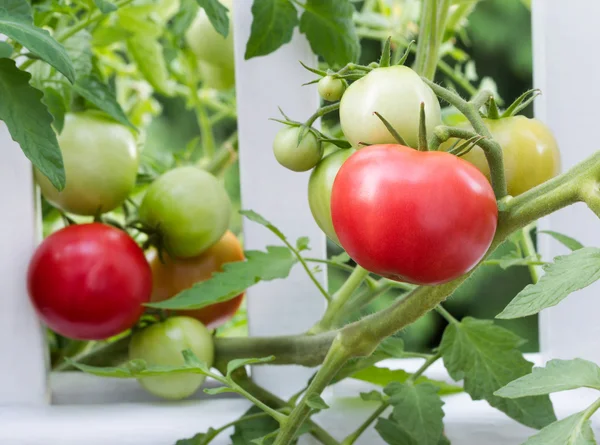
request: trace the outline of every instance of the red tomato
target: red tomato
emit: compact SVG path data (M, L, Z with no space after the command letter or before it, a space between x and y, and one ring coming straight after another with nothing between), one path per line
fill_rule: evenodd
M173 259L165 251L161 262L154 250L149 255L149 261L153 276L153 284L152 301L162 301L172 297L196 283L210 278L214 272L222 270L223 264L237 261L241 261L245 259L242 247L238 239L231 231L227 231L219 241L199 256L188 258ZM230 300L195 310L180 310L177 314L192 317L202 322L207 328L212 329L222 325L232 317L239 308L243 300L244 292Z
M53 330L66 337L89 340L105 339L132 327L138 320L144 309L142 305L149 301L152 288L152 274L142 250L125 232L110 226L98 223L67 226L47 237L37 249L30 263L28 273L28 292L41 319Z
M391 279L419 284L436 284L449 281L468 272L481 260L491 243L496 229L498 211L493 191L485 176L469 163L453 155L443 152L421 152L399 145L374 145L357 151L343 164L334 181L331 204L333 226L342 246L359 265L372 272Z

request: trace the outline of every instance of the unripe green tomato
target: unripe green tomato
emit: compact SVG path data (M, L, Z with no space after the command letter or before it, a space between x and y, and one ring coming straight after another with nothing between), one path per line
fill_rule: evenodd
M82 215L94 215L107 212L121 205L132 191L135 185L139 159L135 137L130 129L111 120L101 113L93 111L69 113L65 116L63 131L57 137L63 158L66 177L66 186L60 193L41 172L35 169L35 177L45 198L54 206L66 212Z
M324 157L317 165L312 172L309 180L308 189L308 196L310 209L313 216L318 225L329 238L339 245L339 241L333 227L331 212L331 192L336 175L342 165L355 150L351 149L340 149Z
M203 362L210 368L214 360L214 346L211 333L203 324L191 317L178 316L170 318L163 322L152 325L133 335L129 347L129 360L141 359L145 361L148 366L179 366L184 364L182 350L189 349ZM152 394L166 399L179 400L190 396L198 390L205 380L204 375L190 373L182 374L139 378L138 381L142 387Z
M192 166L186 166L173 169L161 176L149 186L139 208L139 218L143 224L159 233L165 249L172 257L185 258L199 255L218 241L228 228L231 212L231 202L224 187L220 181L208 172Z
M232 0L220 0L220 3L228 8L230 21L229 32L226 38L216 31L208 18L204 8L200 8L198 14L186 32L185 37L187 44L196 56L198 60L209 63L213 65L233 71L234 63L233 35L232 16Z
M360 79L350 85L343 94L340 104L340 123L344 134L349 142L356 148L361 148L360 143L377 144L398 143L382 122L373 112L378 112L400 135L410 147L416 148L418 143L420 112L420 104L424 103L426 118L427 136L431 135L434 128L442 123L440 106L437 98L433 92L422 80L417 73L405 66L391 66L393 67L376 68Z
M331 101L331 102L340 100L346 88L346 84L342 79L334 78L331 76L324 76L318 83L318 92L321 98L327 101Z
M541 121L523 116L515 116L498 119L485 119L485 124L489 129L494 140L501 146L504 160L505 177L509 195L516 196L556 176L560 171L560 153L557 142L549 128ZM481 148L475 147L469 152L461 157L475 166L490 179L490 170L484 153ZM448 149L456 140L450 140L443 145L443 149ZM472 128L469 123L458 124L464 128Z
M273 150L276 160L283 166L293 171L300 172L309 170L315 166L323 156L323 147L316 137L311 131L308 130L298 145L298 138L302 127L292 127L286 126L279 131L276 135L273 144Z

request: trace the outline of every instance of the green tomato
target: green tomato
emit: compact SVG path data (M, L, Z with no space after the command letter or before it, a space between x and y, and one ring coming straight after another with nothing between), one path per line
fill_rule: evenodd
M231 18L232 0L220 0L220 3L229 9L230 24L228 36L226 38L216 32L213 26L210 22L204 9L200 8L198 14L186 32L185 37L187 44L196 56L198 60L229 70L233 73L234 61L233 30Z
M311 174L308 186L308 196L310 209L313 216L318 225L329 238L339 245L339 241L333 227L330 204L331 200L331 192L335 178L341 166L355 150L351 149L342 149L334 152L323 158L317 165Z
M409 146L416 148L418 143L420 108L422 102L425 106L427 133L430 137L434 128L442 123L440 106L437 98L433 92L412 69L404 66L394 66L382 68L376 68L362 78L351 84L343 94L340 104L340 122L342 130L347 139L354 147L359 148L359 143L377 144L396 143L395 139L378 117L373 112L377 112L392 125Z
M494 140L498 142L502 149L504 161L505 176L509 195L516 196L556 176L560 171L560 153L557 142L549 128L539 120L520 116L498 119L486 119L485 124L489 129ZM479 147L475 147L469 152L461 157L475 166L490 179L490 170L484 153ZM456 140L451 140L444 144L443 148L448 149ZM468 124L458 124L464 128L473 128Z
M200 76L204 86L210 88L222 91L231 89L235 84L235 75L234 70L226 67L225 68L211 64L206 62L198 61L198 67Z
M149 186L139 208L139 218L143 224L155 230L159 233L165 249L172 257L185 258L199 255L218 241L224 234L228 227L231 213L231 202L224 187L219 180L209 173L193 166L186 166L174 169L164 174Z
M321 98L327 101L336 101L340 100L346 88L344 80L335 78L331 76L324 76L318 83L318 92Z
M286 126L279 131L276 135L273 144L273 150L276 160L283 166L293 171L300 172L309 170L315 166L323 156L323 146L312 132L308 131L298 145L298 138L302 127L292 127Z
M129 347L129 360L142 359L149 365L160 366L179 366L184 364L182 350L189 349L203 362L210 368L214 360L214 346L211 333L203 324L191 317L178 316L170 318L163 322L152 325L133 335ZM140 378L138 381L142 387L152 394L166 399L179 400L190 396L198 390L205 380L205 376L191 373L183 374Z
M130 129L109 119L102 114L94 111L66 114L62 133L57 137L63 158L66 176L66 186L60 193L41 172L35 169L35 177L45 198L54 206L66 212L82 215L94 215L107 212L121 205L132 191L135 185L139 159L135 137Z

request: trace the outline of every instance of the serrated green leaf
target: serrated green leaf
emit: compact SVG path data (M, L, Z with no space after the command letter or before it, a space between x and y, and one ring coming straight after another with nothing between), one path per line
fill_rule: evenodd
M64 117L67 111L66 105L64 100L60 93L53 88L47 87L44 91L43 101L53 118L53 125L55 129L58 133L61 133L64 125Z
M270 357L259 358L239 359L235 359L228 362L227 367L227 376L230 376L233 371L247 365L267 363L273 361L275 358L275 356L268 356Z
M406 431L395 421L393 419L379 418L375 426L375 429L386 443L393 445L420 445L419 443L414 441Z
M250 36L246 46L245 57L246 61L251 58L270 54L286 43L290 42L295 28L299 23L297 10L290 0L254 0L252 7L252 12L253 18Z
M553 263L543 266L545 273L537 283L526 286L507 306L496 318L505 319L518 318L535 314L546 308L555 306L572 292L586 287L600 279L600 249L587 247L575 251L569 255L559 256L555 258Z
M80 95L121 124L128 126L134 130L135 128L128 119L113 93L106 84L105 84L93 74L79 77L73 87L75 92Z
M216 303L230 300L251 286L261 281L268 281L287 277L297 260L288 248L280 246L267 246L267 252L255 251L245 251L246 261L228 263L224 264L222 272L215 272L210 279L201 282L181 292L172 298L161 302L147 303L147 306L165 309L198 309Z
M76 77L84 76L90 74L92 69L92 55L91 44L92 36L87 30L81 30L69 38L64 42L64 46L68 54L72 61L74 69L75 69Z
M467 316L459 323L448 325L443 335L440 347L444 363L451 377L455 380L464 380L464 389L475 400L485 400L492 406L502 411L512 418L525 425L535 428L541 428L556 420L550 399L546 396L527 397L515 400L505 399L495 396L494 392L514 380L530 373L533 365L525 359L518 348L522 343L522 339L510 331L495 325L489 320L477 320Z
M186 439L181 439L176 442L175 445L207 445L221 432L212 428L208 428L210 429L205 433L199 433L190 438Z
M197 4L204 9L209 20L216 31L224 37L227 37L229 32L229 23L228 8L226 7L217 0L196 0Z
M110 2L106 0L94 0L94 2L97 7L103 14L107 14L116 10L117 10L117 6Z
M265 436L279 429L279 423L270 416L262 416L260 417L256 417L249 420L236 423L233 434L231 435L232 445L248 445L254 440ZM244 413L244 417L262 412L259 408L253 407Z
M272 232L279 238L283 240L286 239L285 235L276 227L272 223L262 216L255 212L251 210L240 210L239 213L251 221L255 222L267 228Z
M311 393L306 399L305 404L306 402L306 405L315 410L321 410L328 409L329 407L325 401L319 395L315 393Z
M176 15L172 18L170 28L173 34L178 37L183 37L186 32L194 20L198 13L199 7L195 0L181 0L180 8Z
M571 237L561 233L553 231L545 230L537 232L540 234L546 234L551 236L569 249L573 251L578 250L584 248L584 245L575 239Z
M55 133L51 126L53 119L42 101L43 94L29 84L31 75L18 69L14 61L10 59L0 59L0 120L4 121L10 133L13 140L19 144L24 154L40 172L44 174L59 191L65 187L65 174L62 156Z
M11 57L13 51L13 47L9 44L6 42L0 42L0 58L7 58Z
M581 412L572 415L566 418L548 425L535 435L529 438L523 445L597 445L591 427L590 421L585 419L585 412Z
M375 384L383 387L396 382L402 383L407 381L411 374L401 369L395 370L391 370L384 367L372 366L361 370L352 375L351 378ZM462 392L462 388L456 385L452 385L442 381L432 380L421 375L416 381L416 383L430 383L438 388L438 392L442 395L454 394Z
M45 30L34 26L30 6L26 0L4 0L0 6L0 34L3 34L19 43L47 63L51 65L67 77L71 82L75 82L75 71L71 61L64 47L59 43Z
M594 363L582 359L562 360L550 360L545 367L534 367L532 373L511 382L494 393L495 395L506 398L518 398L528 396L547 394L584 387L596 389L600 390L600 367Z
M394 382L385 387L384 392L390 397L389 401L393 408L392 418L418 445L438 445L443 431L443 421L444 413L442 409L444 403L437 392L437 388L429 383L415 384L406 384Z
M166 96L171 96L173 93L173 86L170 81L166 63L163 52L163 46L155 39L147 37L143 35L135 35L127 40L127 48L129 52L146 81L158 92Z
M296 249L299 251L310 250L310 245L309 247L310 239L307 237L301 237L297 239L296 244Z
M354 26L353 17L355 9L352 3L348 0L306 0L304 10L300 20L300 32L306 35L313 52L323 57L330 66L342 66L350 62L356 62L360 54L360 42Z
M184 359L184 364L191 368L197 368L203 371L207 374L209 374L210 370L207 364L203 362L189 349L186 349L181 352Z
M262 437L255 439L254 439L250 442L255 445L271 445L273 442L275 437L278 432L278 430L276 430Z
M359 395L362 400L367 401L383 402L385 400L383 395L380 391L373 390L369 392L361 392Z

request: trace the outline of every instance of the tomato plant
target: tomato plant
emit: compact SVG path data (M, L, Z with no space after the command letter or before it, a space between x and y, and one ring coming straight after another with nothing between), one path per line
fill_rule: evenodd
M162 301L171 297L199 282L206 280L211 277L214 272L222 271L223 265L227 263L244 260L243 250L240 242L232 232L227 231L220 240L198 256L190 258L179 259L170 257L165 252L160 259L156 251L152 251L148 256L153 276L153 288L151 301ZM227 301L196 310L180 311L181 315L192 317L203 323L207 328L212 329L221 325L230 319L240 307L244 297L244 292L236 297Z
M312 132L306 132L299 141L300 134L303 131L301 127L283 127L276 135L273 144L273 148L274 156L281 165L293 171L300 172L309 170L314 167L321 158L323 154L323 146L317 138Z
M522 115L498 119L486 119L485 123L494 138L502 148L508 193L513 196L517 196L534 187L556 176L560 170L560 154L556 140L548 127L539 120L526 118ZM490 170L483 152L479 147L475 147L462 158L472 163L489 178Z
M309 180L308 189L308 197L310 209L315 220L319 226L331 240L339 244L338 238L334 230L331 215L331 196L333 184L336 176L339 170L342 165L355 150L347 149L345 150L338 150L324 157L316 166L312 172Z
M340 100L346 88L345 80L335 78L331 76L324 76L318 83L318 91L321 98L327 101L336 101Z
M405 66L393 66L382 68L376 68L360 79L350 85L343 95L340 104L340 122L344 135L353 146L358 148L360 143L373 144L392 143L396 141L379 118L373 112L377 112L391 124L409 146L416 147L418 143L419 115L420 104L424 102L428 135L436 126L441 124L441 113L438 99L428 86L420 79L417 73Z
M214 358L214 347L211 334L205 326L193 318L180 316L170 318L163 322L154 324L134 334L129 345L129 358L133 360L143 360L149 365L158 366L176 366L185 364L182 351L188 349L194 353L196 357L210 367ZM205 380L205 376L197 374L184 374L185 375L148 377L138 379L141 386L149 392L157 396L167 399L182 399L190 396L196 392Z
M135 184L139 160L135 137L130 129L97 112L90 111L86 112L66 114L64 127L58 138L68 179L68 183L62 191L58 191L47 178L36 169L35 173L36 179L45 198L55 206L66 212L82 215L94 215L107 212L121 205L133 190Z
M174 168L163 175L149 186L139 208L139 217L142 223L159 234L161 246L172 256L186 258L199 255L218 241L228 228L231 210L231 204L226 191L220 181L209 173L193 166Z
M41 319L54 331L71 338L93 340L106 339L130 328L137 322L143 311L143 304L149 301L152 288L152 277L150 268L141 249L124 231L102 224L93 223L65 227L46 238L37 249L30 262L27 280L29 295Z
M490 246L496 230L498 212L493 191L486 178L469 163L445 152L420 152L400 145L375 145L363 149L352 155L341 167L334 181L331 199L331 210L333 226L341 245L356 262L367 270L395 280L428 285L447 282L470 271L482 258Z

